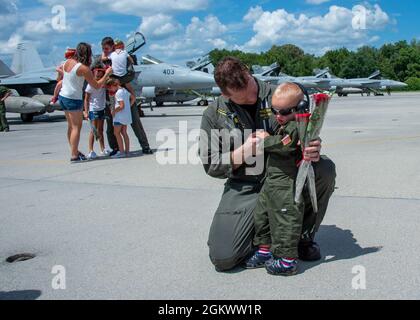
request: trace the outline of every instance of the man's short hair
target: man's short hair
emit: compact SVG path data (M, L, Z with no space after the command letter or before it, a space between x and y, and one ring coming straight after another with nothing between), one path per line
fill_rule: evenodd
M107 45L112 47L113 45L114 47L114 41L112 37L106 37L102 39L101 45L103 46Z
M246 88L248 84L249 78L251 74L249 69L242 61L236 58L232 57L224 57L218 64L215 70L214 76L216 83L224 94L229 94L228 89L236 91L242 90Z

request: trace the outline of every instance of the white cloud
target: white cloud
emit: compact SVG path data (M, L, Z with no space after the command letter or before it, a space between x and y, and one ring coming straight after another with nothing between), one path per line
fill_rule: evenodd
M274 11L264 11L259 7L252 7L244 18L248 22L253 23L253 30L256 34L240 48L252 51L265 49L274 44L291 43L303 46L305 50L315 53L321 53L325 47L334 47L346 45L356 47L369 42L372 39L378 40L378 38L372 38L372 31L381 29L392 23L390 18L387 13L383 11L379 5L375 5L372 7L363 7L366 13L366 29L353 29L354 10L345 7L331 6L325 15L311 16L304 14L297 15L290 13L283 9L279 9Z
M258 51L267 49L274 44L295 43L311 53L321 53L328 49L344 46L355 48L363 44L374 44L379 40L378 31L392 23L391 17L377 5L366 5L366 30L353 30L352 25L353 14L352 9L333 5L324 15L294 14L282 9L265 12L261 6L251 7L241 21L231 21L227 24L222 23L217 16L194 17L184 25L177 21L178 13L205 10L208 6L209 0L122 0L118 1L98 0L74 0L66 2L67 28L64 32L59 32L51 27L52 5L62 4L62 0L40 0L41 5L28 8L24 6L17 8L16 4L24 3L17 0L0 0L0 41L1 53L10 52L10 48L17 40L23 39L45 44L45 38L57 52L63 51L66 46L73 46L79 41L99 41L103 34L113 33L121 35L129 32L127 19L102 19L104 15L126 14L133 19L141 18L138 30L144 33L148 40L148 45L142 49L142 53L148 52L164 60L180 63L184 59L189 59L202 55L215 48L240 49L250 51ZM41 54L48 55L52 49L47 46L38 46ZM253 32L249 39L238 42L237 38L243 39L251 28ZM320 4L324 0L305 0L314 4Z
M158 14L152 16L144 17L140 26L139 31L143 33L149 39L156 39L165 38L178 32L182 29L182 25L176 21L171 16L162 14Z
M257 20L264 12L261 6L257 6L255 7L251 7L248 12L244 17L243 20L247 22L253 22Z
M171 37L163 41L157 41L152 43L148 48L152 54L159 58L167 61L179 63L183 60L197 58L207 53L215 48L224 48L228 46L228 43L224 37L228 29L218 18L212 15L208 15L203 20L197 17L193 17L190 22L185 28L184 32Z
M102 0L92 0L88 1L82 0L72 0L71 2L67 1L64 6L68 9L73 9L81 11L90 10L94 10L94 12L109 12L132 15L140 17L153 15L161 13L170 14L181 12L203 10L207 8L208 4L208 0L156 0L152 1L148 0L120 0L116 1ZM60 4L64 4L62 0L41 0L41 2L49 6Z
M191 23L187 26L186 31L186 37L188 38L199 39L203 40L204 39L208 39L218 37L223 34L227 31L227 27L219 21L217 17L213 15L208 15L203 21L196 17L191 18Z
M330 0L306 0L306 3L311 4L317 5L321 4L332 1Z
M23 27L23 33L27 35L31 34L44 35L52 31L51 24L51 19L44 19L40 20L32 20L25 22L24 26Z
M22 37L20 35L16 34L12 34L10 38L6 41L0 44L0 54L11 54L15 51L18 44L22 41Z

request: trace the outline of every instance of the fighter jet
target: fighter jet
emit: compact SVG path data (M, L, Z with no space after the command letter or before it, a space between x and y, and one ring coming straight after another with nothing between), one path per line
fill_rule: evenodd
M147 102L155 101L158 106L162 106L164 102L175 102L180 103L186 101L190 101L202 96L201 91L210 87L211 91L218 92L213 75L204 72L189 69L189 68L163 62L149 55L142 56L142 63L133 67L138 75L135 85L139 96L143 97ZM200 105L208 105L207 100L202 98L198 103Z
M57 74L54 67L49 68L45 68L37 51L31 43L20 43L17 48L13 58L11 70L7 65L0 61L0 85L5 86L11 89L12 95L5 102L7 112L15 113L19 113L23 122L28 122L32 121L34 116L60 109L58 104L51 105L50 103L56 83Z
M339 78L331 74L328 68L324 70L315 70L318 74L316 77L322 78L330 80L332 86L335 90L338 96L348 96L348 94L355 93L363 94L366 93L370 95L373 91L374 95L382 95L381 90L387 90L390 95L390 89L397 88L403 88L407 86L407 84L393 80L383 79L380 78L380 71L378 70L373 73L367 78L361 78L345 79Z
M251 67L254 72L254 76L263 81L275 84L280 84L286 82L297 82L301 84L306 88L316 91L323 90L330 90L331 86L329 79L324 79L312 76L300 77L296 77L285 74L280 71L281 67L276 63L271 64L273 65L267 66L261 66L255 65Z

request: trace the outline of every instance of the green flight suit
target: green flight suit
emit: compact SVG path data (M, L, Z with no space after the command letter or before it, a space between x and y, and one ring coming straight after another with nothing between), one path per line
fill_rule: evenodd
M9 127L6 116L6 108L5 104L1 99L3 99L6 94L10 92L11 91L7 88L3 86L0 86L0 127L0 131L8 130L9 128Z
M257 175L249 173L245 170L249 167L246 163L234 171L230 160L230 152L234 150L234 144L227 150L220 148L213 148L202 142L209 139L213 133L227 131L235 133L239 131L263 129L273 135L278 130L278 124L273 114L264 111L262 107L266 103L271 109L271 100L275 87L256 79L259 88L257 105L262 111L256 113L255 121L246 110L244 106L240 106L220 95L205 111L202 119L199 151L205 172L212 177L226 180L224 191L210 228L208 242L210 259L218 271L225 271L235 268L255 250L253 243L255 229L254 224L254 212L263 183L265 172ZM304 192L305 212L303 224L302 235L305 239L312 239L321 223L327 209L329 200L334 190L336 174L334 162L323 156L319 162L314 164L319 209L317 215L312 211L309 195ZM219 145L230 144L222 139ZM269 115L268 124L264 119L267 114Z
M297 164L302 158L301 148L298 144L299 140L296 124L296 122L290 122L279 130L277 134L266 138L264 146L264 150L267 155L266 174L263 187L260 193L254 214L255 233L254 246L265 245L271 245L271 251L276 258L298 258L298 253L297 249L301 236L304 213L304 205L295 203L295 185L298 169ZM281 142L289 136L289 141Z

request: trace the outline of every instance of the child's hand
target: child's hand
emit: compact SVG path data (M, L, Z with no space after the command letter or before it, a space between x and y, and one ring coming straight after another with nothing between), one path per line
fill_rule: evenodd
M113 71L112 67L108 67L110 68L106 69L105 75L108 76L112 75Z
M88 120L89 116L88 118L88 112L86 111L83 112L84 118L86 120Z

